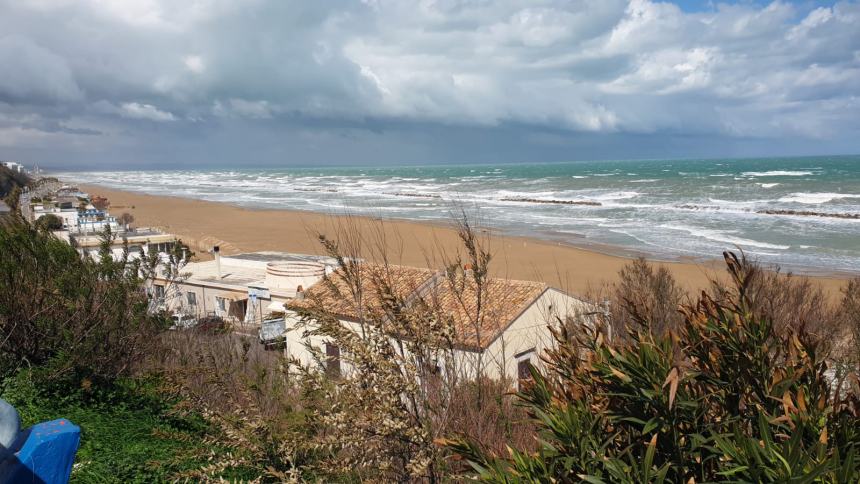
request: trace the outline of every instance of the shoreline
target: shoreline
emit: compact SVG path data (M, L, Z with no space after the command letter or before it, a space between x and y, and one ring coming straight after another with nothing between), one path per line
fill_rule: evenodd
M435 221L420 221L362 216L336 212L326 213L292 209L261 208L175 196L151 195L140 192L120 190L93 184L77 184L83 191L107 197L111 203L110 211L116 216L126 211L135 217L135 226L152 226L177 235L202 257L212 245L220 245L225 253L269 250L306 253L319 253L321 248L314 234L318 232L331 234L344 224L357 228L365 235L385 240L392 263L425 267L437 265L441 253L451 254L458 246L456 233L450 225ZM722 258L661 260L648 253L590 243L580 244L504 234L495 229L482 229L481 234L487 236L494 258L490 270L497 276L515 279L536 280L582 295L616 279L618 271L631 260L641 255L658 266L666 267L686 290L697 292L707 286L712 278L721 276L724 271ZM833 297L837 297L845 280L856 275L821 269L819 273L796 274L819 282L823 289Z

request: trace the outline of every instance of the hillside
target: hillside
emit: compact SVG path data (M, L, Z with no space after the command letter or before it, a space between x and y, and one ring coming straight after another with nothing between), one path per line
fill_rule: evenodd
M16 187L23 187L30 183L30 179L26 174L13 171L4 166L0 165L0 198L4 197Z

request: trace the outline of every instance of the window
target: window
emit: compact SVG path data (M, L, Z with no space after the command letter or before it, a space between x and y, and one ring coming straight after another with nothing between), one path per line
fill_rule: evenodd
M226 311L227 309L227 303L226 298L216 296L215 299L217 309L221 311Z
M158 299L163 299L165 295L165 287L162 285L155 284L157 285L154 285L154 290L155 298Z
M186 292L186 300L188 305L191 306L196 306L197 304L196 297L196 293L192 292L188 291L190 292Z
M522 391L532 380L531 370L532 362L532 357L534 356L535 350L531 349L516 355L517 365L517 369L518 389Z
M341 375L340 350L337 345L330 343L326 343L326 374L331 378L339 378Z

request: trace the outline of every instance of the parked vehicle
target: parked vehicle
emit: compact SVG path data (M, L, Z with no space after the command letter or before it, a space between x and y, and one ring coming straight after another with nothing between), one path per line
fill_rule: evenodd
M197 326L198 322L197 318L193 316L184 314L175 314L171 317L172 321L172 325L168 328L171 330L180 330L189 329Z
M280 349L286 340L285 334L286 332L286 323L284 318L279 318L275 319L269 319L262 322L259 332L259 342L264 345L266 350L273 349Z

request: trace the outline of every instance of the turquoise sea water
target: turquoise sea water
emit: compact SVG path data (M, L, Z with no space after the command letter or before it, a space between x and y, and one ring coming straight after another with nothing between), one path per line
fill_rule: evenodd
M175 171L133 171L60 173L66 179L141 192L234 203L248 207L293 209L332 213L352 213L417 220L444 220L463 207L486 225L510 234L530 236L579 245L598 244L641 252L661 258L691 257L719 257L722 250L740 247L756 258L794 270L808 271L816 269L860 272L860 156L706 160L667 160L549 163L542 164L355 168L351 167Z

